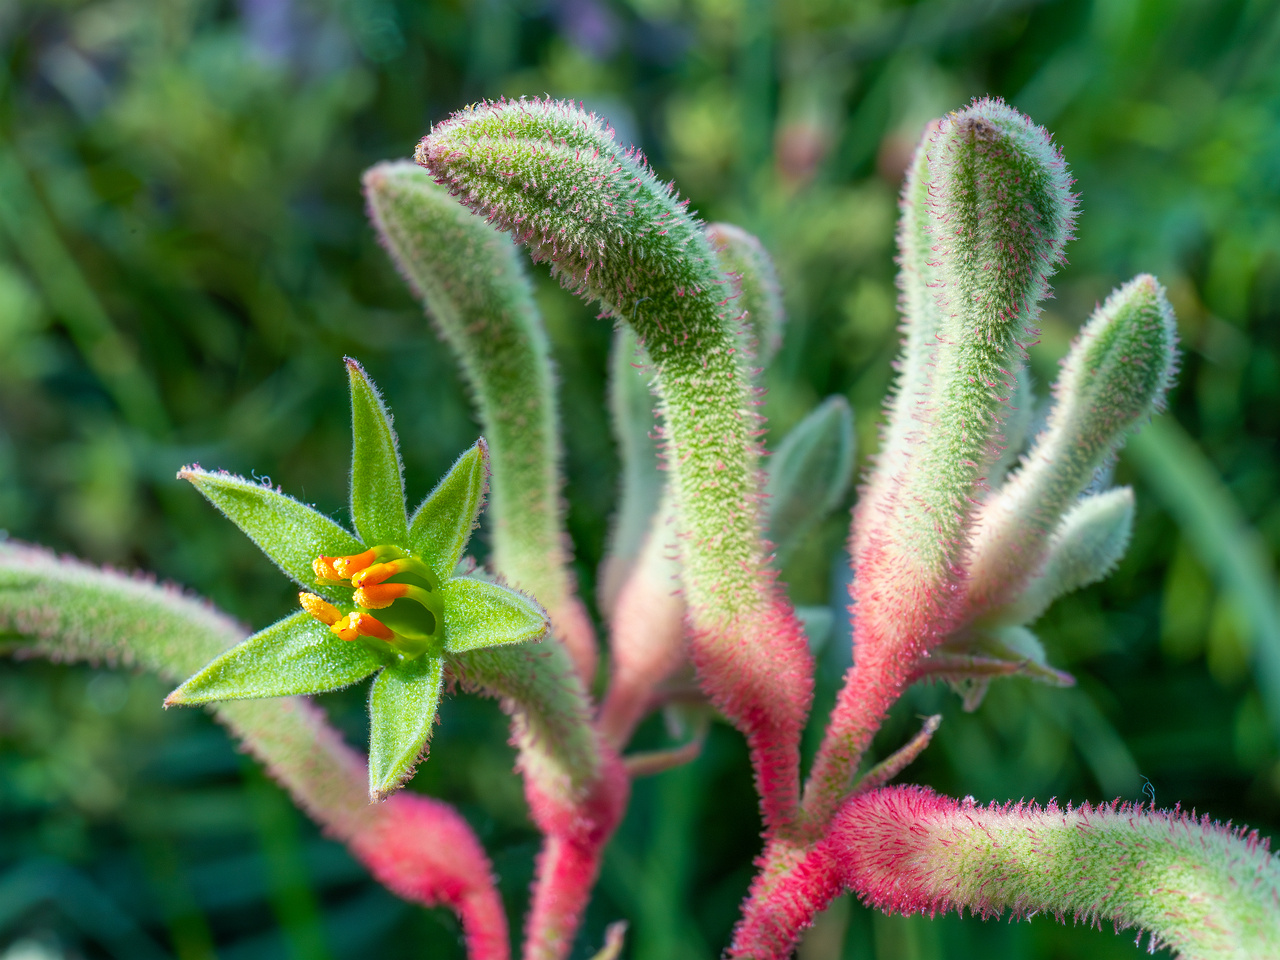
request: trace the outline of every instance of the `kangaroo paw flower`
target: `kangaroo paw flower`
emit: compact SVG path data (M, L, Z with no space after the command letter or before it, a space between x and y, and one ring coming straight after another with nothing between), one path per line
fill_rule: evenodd
M445 535L431 537L407 520L395 433L375 386L356 362L349 361L355 437L352 474L352 511L358 533L349 533L317 511L271 488L227 474L188 468L180 472L257 543L288 574L308 589L298 595L302 610L233 647L182 684L165 701L170 705L318 693L338 689L376 674L371 698L370 793L376 800L389 794L409 777L426 748L442 691L445 655L540 639L547 630L547 614L534 600L500 585L453 575L483 503L488 473L484 440L464 454L422 509L439 521L430 528Z

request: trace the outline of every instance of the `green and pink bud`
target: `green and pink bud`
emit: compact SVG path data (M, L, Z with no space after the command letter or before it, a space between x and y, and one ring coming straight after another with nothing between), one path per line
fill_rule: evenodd
M1256 832L1217 823L1179 810L1163 811L1118 802L1097 806L981 805L940 796L924 787L889 787L849 799L833 819L831 831L773 891L769 910L760 911L740 928L731 955L762 960L788 957L800 933L837 893L850 889L870 905L890 913L935 915L955 910L989 918L1007 914L1020 919L1043 913L1092 925L1107 924L1148 934L1148 949L1171 948L1185 960L1242 960L1280 955L1280 861Z
M1075 201L1065 164L1047 132L1000 101L979 100L963 111L948 115L927 131L905 184L899 241L906 328L903 365L882 455L855 518L853 537L856 665L841 692L806 791L806 813L819 829L847 791L856 766L889 707L901 693L919 656L944 641L958 621L969 529L987 474L998 458L1003 423L1048 279L1060 262L1074 222Z
M1017 597L1026 582L1043 567L1053 533L1101 465L1120 447L1126 434L1160 407L1177 369L1176 330L1172 309L1160 284L1150 275L1140 275L1114 291L1088 322L1064 362L1047 428L1034 445L1025 463L985 505L979 515L967 565L967 615L976 617Z
M603 121L567 103L525 100L478 104L437 125L418 147L416 159L468 207L528 245L535 258L549 260L560 281L632 327L655 370L670 485L677 521L683 587L692 629L691 657L712 700L748 736L769 829L784 827L794 819L798 786L798 739L812 696L812 660L800 625L774 586L762 535L758 457L759 415L755 412L734 294L702 225L648 167L640 153L620 147Z

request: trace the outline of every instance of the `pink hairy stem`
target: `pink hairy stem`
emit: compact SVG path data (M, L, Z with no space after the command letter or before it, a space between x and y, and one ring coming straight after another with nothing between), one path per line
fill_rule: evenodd
M525 101L477 104L436 125L416 150L416 160L470 209L529 246L535 259L550 261L563 286L602 303L608 313L631 326L654 366L667 446L668 479L676 509L683 582L691 627L691 658L712 701L748 739L767 831L778 834L794 827L799 796L799 737L812 697L812 659L800 624L773 582L760 529L757 416L741 351L741 322L716 255L698 222L668 184L660 183L639 152L622 148L601 120L565 102Z
M457 811L446 803L421 795L400 792L385 801L375 821L347 840L348 847L378 881L400 897L430 906L439 905L452 909L461 920L469 960L508 960L510 953L506 915L494 884L490 863L473 831Z
M978 805L941 796L924 787L888 787L850 798L835 816L830 834L813 848L773 888L766 903L746 917L738 929L729 956L777 960L788 957L803 931L836 894L851 889L868 904L890 913L935 915L953 910L994 918L1009 910L1014 917L1027 918L1041 912L1098 926L1108 920L1118 931L1135 927L1149 933L1150 950L1169 945L1185 960L1274 956L1280 951L1280 861L1255 832L1221 825L1179 810L1163 811L1115 802L1099 806Z
M821 836L830 817L849 789L849 772L856 768L890 709L914 677L916 663L928 648L923 639L945 637L952 616L944 598L921 583L912 589L904 576L897 580L871 573L878 566L886 565L886 556L873 549L866 550L850 591L859 614L854 619L854 665L849 668L806 785L804 807L810 841Z
M365 758L345 744L317 707L296 697L276 700L234 701L216 705L214 712L326 833L344 843L377 881L402 898L430 907L442 906L453 910L461 922L470 960L508 960L510 953L506 915L494 882L490 861L470 825L451 805L429 797L402 792L377 805L368 803Z
M572 804L540 791L536 779L525 777L526 795L534 822L544 834L544 842L537 863L523 952L524 960L563 960L569 953L584 910L599 875L603 850L625 811L629 797L630 781L617 754L606 748L602 750L601 776L591 784L588 794Z
M684 659L685 603L677 592L676 563L663 561L667 555L674 555L676 547L665 534L665 525L656 524L646 539L641 555L617 596L610 629L611 669L610 683L599 717L598 726L603 736L617 749L622 750L652 703L654 690L678 668Z
M774 586L771 606L754 615L740 615L717 629L704 627L691 615L690 657L697 671L700 683L712 703L734 722L747 740L766 829L770 834L788 838L797 828L796 813L799 806L799 785L797 775L797 749L812 692L811 661L794 653L808 650L806 637L789 601Z

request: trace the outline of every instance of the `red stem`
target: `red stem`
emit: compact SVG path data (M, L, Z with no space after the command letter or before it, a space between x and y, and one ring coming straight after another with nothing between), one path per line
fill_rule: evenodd
M630 782L616 753L602 743L602 773L583 800L567 805L540 792L532 778L526 778L526 793L533 819L545 836L543 848L538 858L523 954L524 960L561 960L568 955L586 906L599 873L603 851L628 804Z
M491 865L473 831L459 813L447 804L422 795L400 792L378 806L372 820L347 841L350 849L379 882L401 897L429 906L447 906L457 914L462 924L469 960L508 960L510 952L506 915L493 881Z

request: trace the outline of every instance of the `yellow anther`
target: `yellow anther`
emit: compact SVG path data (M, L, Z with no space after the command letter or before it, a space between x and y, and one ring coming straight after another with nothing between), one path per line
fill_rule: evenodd
M335 567L334 562L337 558L324 556L319 556L313 560L313 571L318 582L339 583L344 579Z
M316 594L305 592L299 592L299 602L302 608L315 619L326 625L332 626L342 619L342 613L335 607Z

